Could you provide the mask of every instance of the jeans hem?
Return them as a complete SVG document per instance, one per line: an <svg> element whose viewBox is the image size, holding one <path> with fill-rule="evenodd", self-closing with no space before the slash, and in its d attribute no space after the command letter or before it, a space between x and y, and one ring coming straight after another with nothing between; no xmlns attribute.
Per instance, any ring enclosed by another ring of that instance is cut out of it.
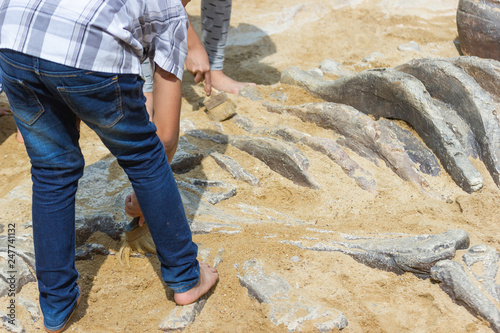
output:
<svg viewBox="0 0 500 333"><path fill-rule="evenodd" d="M46 330L52 331L56 331L62 329L67 323L71 318L75 310L78 305L78 301L80 297L81 293L80 289L78 287L78 292L76 300L73 305L68 315L63 321L61 324L55 326L51 326L47 324L46 325L45 318L43 322L43 323Z"/></svg>
<svg viewBox="0 0 500 333"><path fill-rule="evenodd" d="M181 287L169 287L176 293L182 293L187 291L191 289L199 282L199 277L196 281L193 282Z"/></svg>

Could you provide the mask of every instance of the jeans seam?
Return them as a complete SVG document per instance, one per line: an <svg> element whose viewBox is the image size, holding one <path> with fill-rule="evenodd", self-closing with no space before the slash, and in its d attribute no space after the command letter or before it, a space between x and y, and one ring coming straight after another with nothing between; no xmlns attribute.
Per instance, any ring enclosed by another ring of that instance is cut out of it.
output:
<svg viewBox="0 0 500 333"><path fill-rule="evenodd" d="M25 70L33 73L37 72L31 68L32 67L22 65L18 65L14 63L7 57L1 54L0 53L0 57L7 63L13 67L14 67L21 70ZM43 71L39 75L44 75L50 77L62 77L60 78L67 77L77 77L77 75L75 74L69 74L63 75L65 74L57 75L53 75Z"/></svg>
<svg viewBox="0 0 500 333"><path fill-rule="evenodd" d="M112 124L108 126L108 128L112 127L123 117L122 102L121 95L121 91L119 88L119 84L116 84L118 80L118 78L116 75L113 79L114 82L115 80L115 89L117 100L119 101L118 106L118 110L120 115Z"/></svg>
<svg viewBox="0 0 500 333"><path fill-rule="evenodd" d="M8 58L4 56L0 53L0 57L7 63L13 67L23 70L29 71L35 73L35 71L29 67L27 66L20 66L14 63Z"/></svg>

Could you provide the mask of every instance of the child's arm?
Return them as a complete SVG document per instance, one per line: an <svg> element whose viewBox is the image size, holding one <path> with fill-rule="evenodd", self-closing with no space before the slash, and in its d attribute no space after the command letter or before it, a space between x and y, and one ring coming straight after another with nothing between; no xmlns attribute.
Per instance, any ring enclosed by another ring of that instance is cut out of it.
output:
<svg viewBox="0 0 500 333"><path fill-rule="evenodd" d="M179 134L180 112L181 102L181 81L175 75L165 71L158 66L155 66L154 78L153 105L154 112L153 117L153 122L157 128L157 134L164 146L169 163L171 162L175 153L177 147Z"/></svg>
<svg viewBox="0 0 500 333"><path fill-rule="evenodd" d="M211 93L211 76L210 65L207 53L201 41L193 27L190 21L187 33L188 52L185 64L187 69L193 76L196 83L201 83L199 82L205 81L205 92L208 97Z"/></svg>

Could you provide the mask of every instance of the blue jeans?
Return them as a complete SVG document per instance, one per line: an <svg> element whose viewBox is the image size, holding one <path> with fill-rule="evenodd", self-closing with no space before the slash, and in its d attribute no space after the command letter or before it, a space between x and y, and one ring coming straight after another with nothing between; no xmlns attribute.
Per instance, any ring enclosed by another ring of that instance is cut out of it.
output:
<svg viewBox="0 0 500 333"><path fill-rule="evenodd" d="M199 274L196 245L193 241L179 192L165 154L163 145L156 134L156 127L148 120L142 88L143 80L137 75L121 75L88 71L69 67L9 50L3 49L0 53L0 64L3 86L17 125L23 136L32 167L33 192L32 205L33 232L40 301L45 327L55 331L64 325L75 306L79 295L77 283L78 273L75 266L75 198L78 182L83 173L84 161L79 145L79 134L76 123L77 116L97 133L102 141L115 157L128 176L150 229L161 265L162 278L175 293L190 290L198 282Z"/></svg>

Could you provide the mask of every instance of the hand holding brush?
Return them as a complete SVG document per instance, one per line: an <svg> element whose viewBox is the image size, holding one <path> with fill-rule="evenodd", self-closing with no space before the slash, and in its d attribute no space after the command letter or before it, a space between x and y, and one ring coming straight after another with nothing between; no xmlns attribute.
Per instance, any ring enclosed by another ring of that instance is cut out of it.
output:
<svg viewBox="0 0 500 333"><path fill-rule="evenodd" d="M138 252L143 254L152 253L156 253L156 249L148 227L134 193L127 196L125 202L125 212L129 215L135 217L130 223L125 226L122 237L120 249L118 253L118 258L121 264L125 261L128 267L130 264L129 260L131 252Z"/></svg>

